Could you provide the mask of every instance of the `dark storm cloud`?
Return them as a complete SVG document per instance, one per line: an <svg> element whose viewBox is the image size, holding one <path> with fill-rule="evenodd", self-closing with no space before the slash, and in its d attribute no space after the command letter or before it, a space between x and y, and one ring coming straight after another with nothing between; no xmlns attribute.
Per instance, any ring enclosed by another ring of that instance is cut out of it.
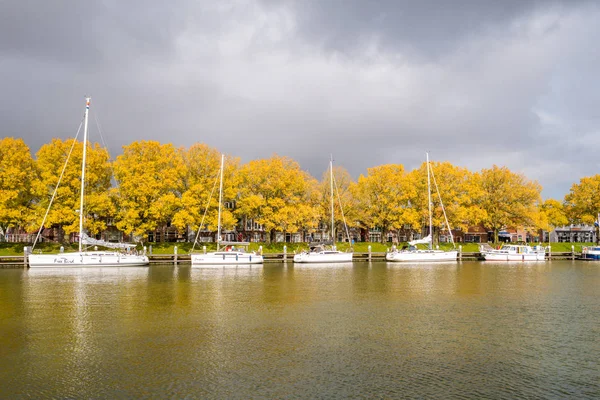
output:
<svg viewBox="0 0 600 400"><path fill-rule="evenodd" d="M598 144L598 104L600 88L596 78L600 55L595 50L600 33L597 22L600 10L594 2L486 1L316 1L241 0L216 2L181 1L177 2L3 2L0 14L0 72L3 79L0 114L4 136L23 137L34 151L54 137L73 137L83 111L83 94L92 94L92 109L100 120L112 154L118 154L121 146L136 140L157 140L185 147L200 141L247 160L277 154L291 156L318 178L326 168L330 153L355 176L381 163L403 163L408 169L420 165L428 149L435 160L444 160L476 170L498 163L540 181L549 196L562 197L579 177L596 173L599 166L592 146Z"/></svg>

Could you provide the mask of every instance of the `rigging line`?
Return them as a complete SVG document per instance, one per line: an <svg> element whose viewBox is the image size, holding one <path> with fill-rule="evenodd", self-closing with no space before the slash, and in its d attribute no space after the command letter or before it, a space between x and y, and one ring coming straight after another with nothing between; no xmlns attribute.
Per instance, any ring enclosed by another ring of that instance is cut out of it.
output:
<svg viewBox="0 0 600 400"><path fill-rule="evenodd" d="M45 223L51 207L55 198L59 186L66 170L67 165L73 150L82 126L83 124L83 119L82 119L71 147L68 154L62 170L53 193L48 206L41 225L36 237L32 246L32 252L35 247L38 241ZM82 210L79 211L82 212Z"/></svg>
<svg viewBox="0 0 600 400"><path fill-rule="evenodd" d="M108 146L107 145L103 135L101 126L97 117L97 112L96 110L93 114L100 136L102 143L102 144L106 150L109 156L109 161L110 161L111 157ZM113 163L109 162L109 166L111 171L111 181L114 181L116 188L119 189L119 183L116 178L114 171Z"/></svg>
<svg viewBox="0 0 600 400"><path fill-rule="evenodd" d="M217 182L219 178L219 174L217 174L215 178L215 181L208 200L202 219L195 238L192 249L191 249L190 253L194 251L200 232L204 223L205 218L214 192L216 187Z"/></svg>
<svg viewBox="0 0 600 400"><path fill-rule="evenodd" d="M452 243L454 248L456 247L453 238L453 236L448 220L442 200L437 183L435 177L433 170L433 168L431 168L431 173L433 180L435 188L436 186L436 191L438 195L442 209L446 224L450 237Z"/></svg>
<svg viewBox="0 0 600 400"><path fill-rule="evenodd" d="M344 214L338 187L334 176L332 175L333 182L334 184L338 199L338 201L340 208L343 220L346 233L347 234L348 242L352 248L352 246L351 239L349 233L348 226L347 226Z"/></svg>

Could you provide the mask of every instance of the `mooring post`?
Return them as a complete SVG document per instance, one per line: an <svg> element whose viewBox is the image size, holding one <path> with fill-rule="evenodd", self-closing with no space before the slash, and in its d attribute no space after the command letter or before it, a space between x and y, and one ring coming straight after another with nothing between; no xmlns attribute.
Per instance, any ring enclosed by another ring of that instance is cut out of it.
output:
<svg viewBox="0 0 600 400"><path fill-rule="evenodd" d="M23 265L25 269L28 267L28 246L25 246L24 249L24 265Z"/></svg>
<svg viewBox="0 0 600 400"><path fill-rule="evenodd" d="M368 248L368 261L370 262L372 257L371 250L371 245L369 245Z"/></svg>
<svg viewBox="0 0 600 400"><path fill-rule="evenodd" d="M152 255L152 245L149 245L149 254Z"/></svg>
<svg viewBox="0 0 600 400"><path fill-rule="evenodd" d="M573 261L575 258L575 254L574 245L570 246L572 247L572 252L571 257Z"/></svg>
<svg viewBox="0 0 600 400"><path fill-rule="evenodd" d="M207 253L207 249L205 245L203 247L203 253L206 254Z"/></svg>
<svg viewBox="0 0 600 400"><path fill-rule="evenodd" d="M174 246L174 264L177 264L178 262L178 253L177 246Z"/></svg>
<svg viewBox="0 0 600 400"><path fill-rule="evenodd" d="M143 246L143 255L146 255L147 253L147 247L145 246Z"/></svg>
<svg viewBox="0 0 600 400"><path fill-rule="evenodd" d="M459 261L462 261L462 245L459 245L459 250L458 255Z"/></svg>
<svg viewBox="0 0 600 400"><path fill-rule="evenodd" d="M552 258L552 253L551 246L549 243L548 248L548 259L551 260Z"/></svg>
<svg viewBox="0 0 600 400"><path fill-rule="evenodd" d="M285 263L287 260L287 247L285 244L283 247L283 259Z"/></svg>

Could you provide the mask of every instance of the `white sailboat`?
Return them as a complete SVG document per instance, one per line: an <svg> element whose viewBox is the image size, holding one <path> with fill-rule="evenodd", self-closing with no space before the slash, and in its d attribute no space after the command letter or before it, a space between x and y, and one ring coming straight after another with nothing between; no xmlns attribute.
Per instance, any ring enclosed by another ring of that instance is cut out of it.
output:
<svg viewBox="0 0 600 400"><path fill-rule="evenodd" d="M263 264L263 256L254 252L247 252L246 249L250 242L227 242L221 240L221 217L223 190L224 155L221 156L220 177L218 217L217 242L217 251L205 253L191 253L191 263L192 267L203 267L216 266L216 267L241 265L248 264ZM225 246L225 250L220 250L221 246Z"/></svg>
<svg viewBox="0 0 600 400"><path fill-rule="evenodd" d="M331 194L330 198L331 212L331 242L329 245L326 243L319 243L311 244L309 251L305 251L301 253L294 255L293 261L296 263L337 263L352 262L353 252L342 252L336 249L335 243L334 224L334 196L333 173L332 158L330 161L330 190ZM349 236L346 227L347 236Z"/></svg>
<svg viewBox="0 0 600 400"><path fill-rule="evenodd" d="M419 240L415 240L408 243L408 248L399 250L395 249L386 254L386 261L403 262L429 262L452 261L457 261L458 252L454 250L447 251L432 249L432 242L433 228L432 217L431 184L429 158L428 152L426 155L428 197L429 223L429 233L426 237ZM443 211L447 227L452 241L452 234L445 212L441 198L438 191L439 200ZM428 244L429 248L423 250L416 247L417 244Z"/></svg>
<svg viewBox="0 0 600 400"><path fill-rule="evenodd" d="M91 98L86 97L86 105L84 119L83 156L82 161L79 218L79 248L77 252L67 252L51 254L33 253L28 255L29 268L68 267L108 267L141 266L149 264L148 258L145 254L141 255L135 253L133 249L136 245L130 244L99 242L95 242L86 235L83 228L86 160L88 122L88 116ZM125 252L115 251L83 251L83 243L88 244L98 244L108 247L125 249ZM40 235L42 229L40 228L32 249L34 248Z"/></svg>

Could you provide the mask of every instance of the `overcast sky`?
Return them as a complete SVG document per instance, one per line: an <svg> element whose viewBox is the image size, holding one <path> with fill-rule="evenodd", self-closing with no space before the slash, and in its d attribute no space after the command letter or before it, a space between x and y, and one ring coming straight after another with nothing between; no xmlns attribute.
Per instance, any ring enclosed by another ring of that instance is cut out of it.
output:
<svg viewBox="0 0 600 400"><path fill-rule="evenodd" d="M113 158L121 152L121 147L136 140L153 140L185 147L201 141L246 161L278 154L292 157L319 179L332 152L337 165L345 167L355 178L369 167L388 163L400 163L410 170L423 162L427 150L435 161L446 161L475 170L500 165L539 181L547 197L562 198L579 178L600 173L600 45L600 4L592 1L460 0L403 1L399 0L240 0L201 1L193 0L78 1L0 0L0 116L2 136L22 137L34 152L55 137L73 137L84 109L84 94L92 95L92 104ZM92 140L99 140L94 117L91 121Z"/></svg>

